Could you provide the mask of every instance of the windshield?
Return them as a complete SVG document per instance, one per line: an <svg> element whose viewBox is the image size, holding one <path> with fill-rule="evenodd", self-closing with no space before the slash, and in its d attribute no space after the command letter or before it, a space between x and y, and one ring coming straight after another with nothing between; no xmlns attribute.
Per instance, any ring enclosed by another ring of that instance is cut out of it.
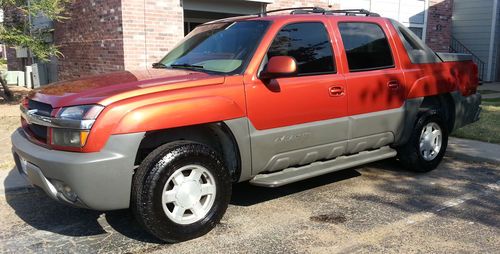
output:
<svg viewBox="0 0 500 254"><path fill-rule="evenodd" d="M252 54L265 32L269 24L267 21L237 21L239 22L218 23L203 25L197 27L183 39L183 41L164 57L160 62L161 66L168 68L182 68L228 74L241 73L244 69Z"/></svg>

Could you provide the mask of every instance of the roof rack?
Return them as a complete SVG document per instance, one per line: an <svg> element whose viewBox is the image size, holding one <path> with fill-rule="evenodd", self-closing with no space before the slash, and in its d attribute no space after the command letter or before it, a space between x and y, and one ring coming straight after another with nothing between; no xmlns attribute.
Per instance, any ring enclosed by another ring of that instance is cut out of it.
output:
<svg viewBox="0 0 500 254"><path fill-rule="evenodd" d="M267 14L276 12L287 11L291 10L291 14L304 14L319 13L325 15L341 14L345 14L347 16L356 16L361 15L375 17L380 17L380 15L376 13L374 13L364 9L355 9L333 10L326 10L322 8L318 7L294 7L290 8L286 8L278 9L262 12L258 14L255 14L261 17L263 16L267 16Z"/></svg>
<svg viewBox="0 0 500 254"><path fill-rule="evenodd" d="M344 14L347 16L355 16L362 15L372 17L379 17L381 16L377 13L371 12L365 9L344 9L342 10L326 10L324 14Z"/></svg>

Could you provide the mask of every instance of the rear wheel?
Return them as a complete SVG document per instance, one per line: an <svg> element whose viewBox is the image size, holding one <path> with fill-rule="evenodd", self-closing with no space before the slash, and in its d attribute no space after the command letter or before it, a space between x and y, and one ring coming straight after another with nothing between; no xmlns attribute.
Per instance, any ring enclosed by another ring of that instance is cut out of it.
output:
<svg viewBox="0 0 500 254"><path fill-rule="evenodd" d="M176 242L183 241L198 237L207 233L219 222L226 210L230 199L231 191L231 184L230 177L219 156L215 151L203 144L182 141L171 143L161 146L148 155L141 164L134 177L131 206L136 218L150 233L167 242Z"/></svg>
<svg viewBox="0 0 500 254"><path fill-rule="evenodd" d="M436 168L442 160L446 151L448 140L448 132L445 125L437 111L431 111L421 115L416 124L409 140L406 144L398 148L398 158L405 168L418 172L427 172Z"/></svg>

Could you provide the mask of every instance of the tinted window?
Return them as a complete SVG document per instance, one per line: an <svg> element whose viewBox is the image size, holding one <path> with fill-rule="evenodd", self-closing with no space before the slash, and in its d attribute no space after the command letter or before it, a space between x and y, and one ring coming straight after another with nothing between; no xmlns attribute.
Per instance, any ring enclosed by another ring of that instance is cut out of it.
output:
<svg viewBox="0 0 500 254"><path fill-rule="evenodd" d="M410 58L411 62L416 64L427 63L435 63L441 61L431 49L414 33L411 30L395 20L391 20L391 22L397 30L400 38Z"/></svg>
<svg viewBox="0 0 500 254"><path fill-rule="evenodd" d="M297 69L298 75L305 75L327 73L333 73L335 70L333 59L333 54L331 44L326 29L322 23L297 23L284 26L276 36L267 54L268 59L275 56L289 56L294 57L297 63Z"/></svg>
<svg viewBox="0 0 500 254"><path fill-rule="evenodd" d="M401 33L404 45L407 49L409 48L412 50L421 50L422 48L417 44L415 40L413 40L408 32L401 28L399 28L400 33Z"/></svg>
<svg viewBox="0 0 500 254"><path fill-rule="evenodd" d="M423 32L423 28L415 27L409 27L410 30L416 35L420 38L422 38Z"/></svg>
<svg viewBox="0 0 500 254"><path fill-rule="evenodd" d="M383 31L378 25L371 23L339 23L339 28L344 46L346 51L350 71L356 71L378 69L391 67L394 65L390 47L387 39Z"/></svg>
<svg viewBox="0 0 500 254"><path fill-rule="evenodd" d="M265 21L238 21L227 23L215 23L198 26L191 32L172 50L161 60L164 68L178 68L221 73L227 74L240 73L242 72L267 29L269 22Z"/></svg>

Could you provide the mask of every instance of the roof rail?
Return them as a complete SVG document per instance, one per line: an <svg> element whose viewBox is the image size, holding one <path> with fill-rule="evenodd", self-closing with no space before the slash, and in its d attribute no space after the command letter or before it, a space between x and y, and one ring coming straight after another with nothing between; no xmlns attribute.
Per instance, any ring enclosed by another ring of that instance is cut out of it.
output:
<svg viewBox="0 0 500 254"><path fill-rule="evenodd" d="M291 10L291 14L302 14L319 13L325 15L341 14L345 14L347 16L356 16L361 15L375 17L380 17L380 15L376 13L374 13L364 9L355 9L333 10L326 10L320 7L293 7L289 8L286 8L278 9L262 12L256 15L261 16L259 17L265 16L269 13L279 12L283 11L287 11Z"/></svg>
<svg viewBox="0 0 500 254"><path fill-rule="evenodd" d="M361 15L373 17L379 17L381 16L377 13L371 12L365 9L345 9L341 10L329 10L325 11L325 14L344 14L347 16L354 16Z"/></svg>
<svg viewBox="0 0 500 254"><path fill-rule="evenodd" d="M267 16L268 13L271 13L285 11L291 10L292 12L296 10L309 10L311 11L307 13L309 13L315 10L318 11L315 13L323 13L325 10L323 8L315 7L292 7L288 8L276 9L262 12L256 15L263 16Z"/></svg>

